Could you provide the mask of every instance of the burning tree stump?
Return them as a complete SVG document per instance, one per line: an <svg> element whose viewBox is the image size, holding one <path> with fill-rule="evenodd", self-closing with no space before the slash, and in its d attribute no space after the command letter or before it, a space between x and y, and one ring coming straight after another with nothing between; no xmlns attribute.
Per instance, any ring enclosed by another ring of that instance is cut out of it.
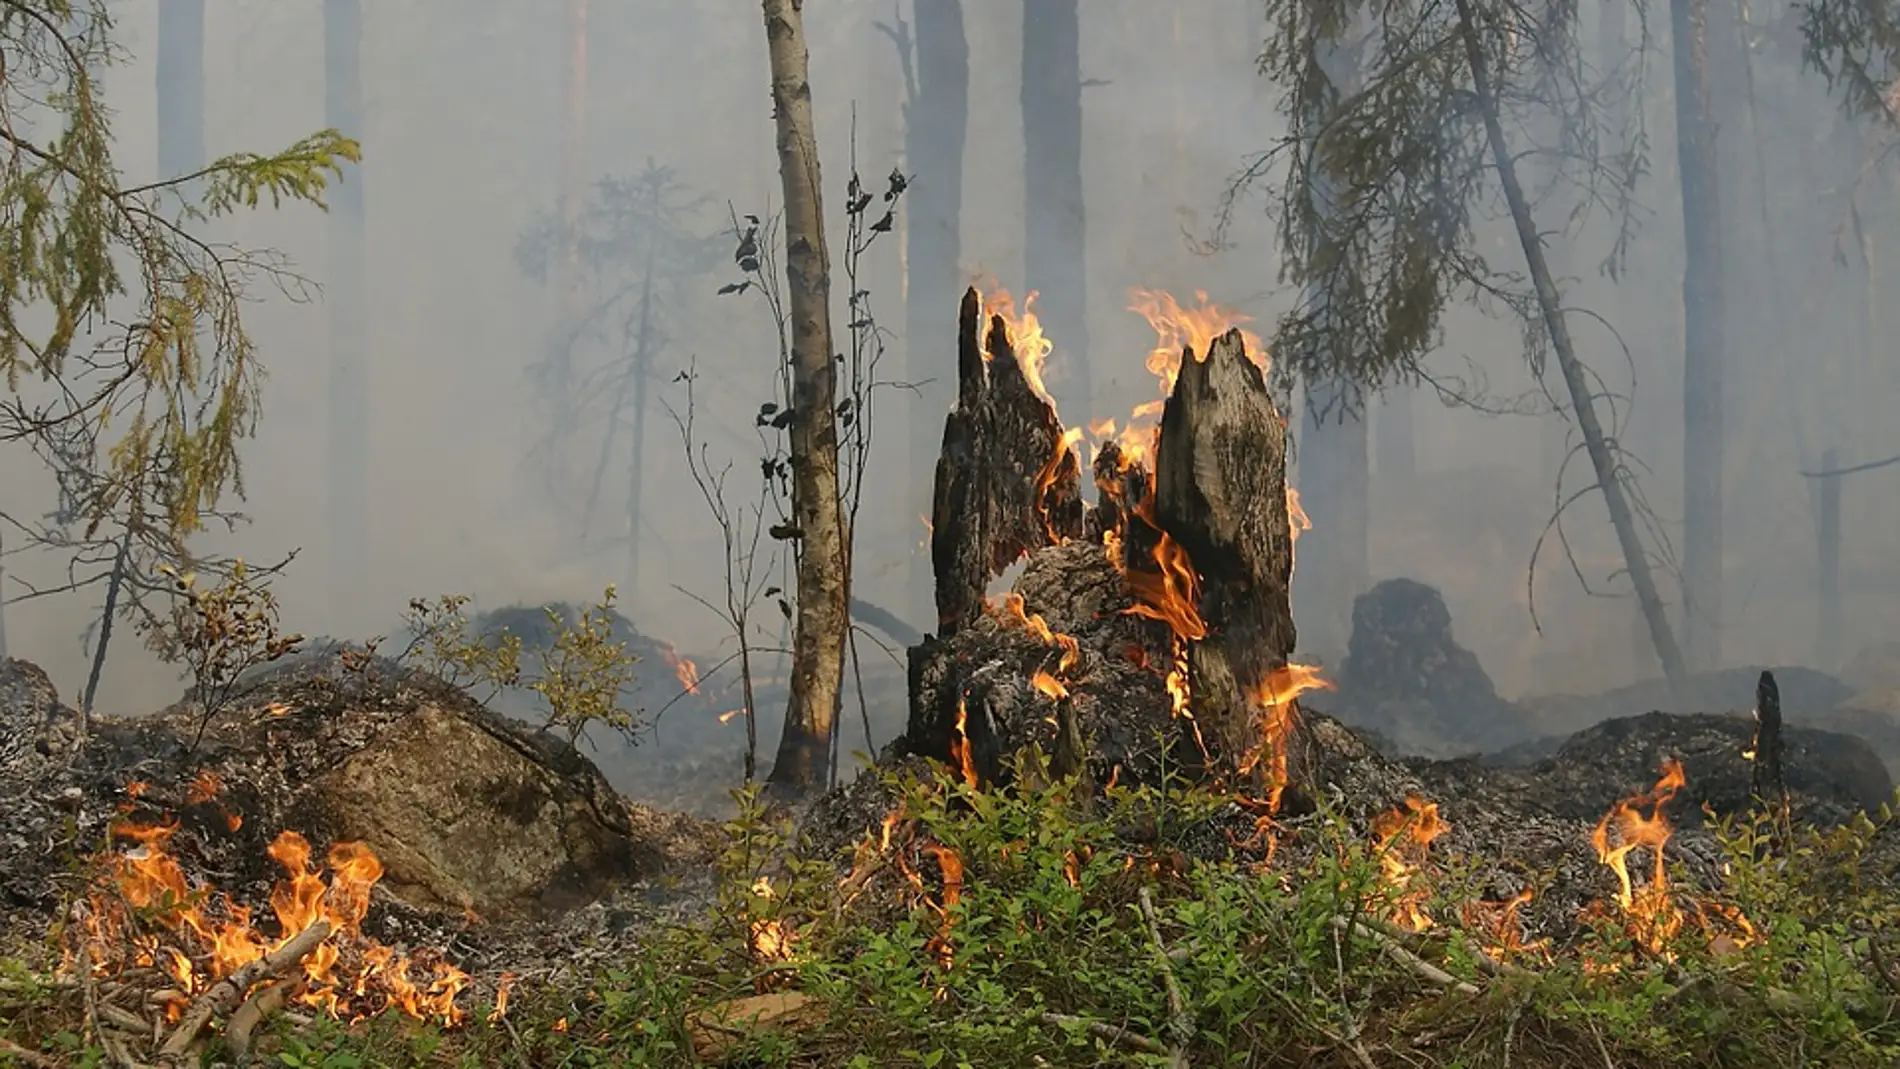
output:
<svg viewBox="0 0 1900 1069"><path fill-rule="evenodd" d="M958 349L959 402L946 421L941 455L937 465L932 522L932 551L940 636L949 637L981 606L988 582L1031 550L1080 536L1082 525L1078 461L1052 404L1032 387L1017 358L1003 318L992 316L986 343L982 337L981 304L975 289L967 290L960 311Z"/></svg>
<svg viewBox="0 0 1900 1069"><path fill-rule="evenodd" d="M1230 330L1199 359L1188 353L1163 413L1157 450L1153 514L1168 540L1185 552L1184 571L1197 580L1194 603L1202 634L1188 634L1191 707L1220 756L1243 764L1256 757L1284 763L1293 680L1286 669L1296 641L1288 593L1292 570L1292 536L1286 498L1285 427L1258 366L1248 359L1239 330ZM1167 569L1165 544L1155 555Z"/></svg>
<svg viewBox="0 0 1900 1069"><path fill-rule="evenodd" d="M1003 317L991 318L987 344L979 346L980 301L973 290L964 295L959 343L959 403L947 419L937 477L932 539L940 631L911 650L911 714L905 743L910 751L950 762L972 783L998 780L1007 755L1033 744L1057 758L1058 769L1147 781L1169 764L1218 773L1253 770L1274 802L1286 782L1292 696L1301 680L1286 662L1295 642L1288 591L1292 538L1286 501L1284 423L1239 331L1229 331L1200 354L1188 351L1161 418L1152 477L1138 453L1110 443L1097 454L1092 473L1101 501L1091 509L1079 500L1078 430L1065 431L1051 405L1017 361ZM1013 596L999 605L984 602L987 584L1026 554L1030 560Z"/></svg>

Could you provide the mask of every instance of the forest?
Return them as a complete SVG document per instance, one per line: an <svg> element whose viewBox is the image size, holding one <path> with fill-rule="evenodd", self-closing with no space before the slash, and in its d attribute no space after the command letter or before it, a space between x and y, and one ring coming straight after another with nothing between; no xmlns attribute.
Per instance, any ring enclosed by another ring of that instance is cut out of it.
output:
<svg viewBox="0 0 1900 1069"><path fill-rule="evenodd" d="M1900 235L1900 13L1884 0L1194 0L836 0L367 4L360 0L0 0L0 1067L365 1066L1888 1066L1900 1061L1900 507L1885 252Z"/></svg>

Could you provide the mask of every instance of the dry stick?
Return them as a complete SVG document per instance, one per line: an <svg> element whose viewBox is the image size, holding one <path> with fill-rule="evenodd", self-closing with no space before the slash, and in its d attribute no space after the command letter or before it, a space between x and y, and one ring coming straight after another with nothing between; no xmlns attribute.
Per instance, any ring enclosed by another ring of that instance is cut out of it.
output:
<svg viewBox="0 0 1900 1069"><path fill-rule="evenodd" d="M0 1053L11 1057L30 1069L62 1069L62 1064L50 1057L29 1049L0 1036Z"/></svg>
<svg viewBox="0 0 1900 1069"><path fill-rule="evenodd" d="M188 1010L178 1026L160 1048L157 1065L162 1069L176 1069L190 1047L215 1013L230 1007L255 983L277 976L300 961L332 934L332 926L328 920L320 920L273 952L240 968L201 995Z"/></svg>
<svg viewBox="0 0 1900 1069"><path fill-rule="evenodd" d="M283 1008L292 985L282 980L265 985L233 1014L225 1030L226 1041L233 1059L240 1065L248 1064L253 1033L266 1017Z"/></svg>
<svg viewBox="0 0 1900 1069"><path fill-rule="evenodd" d="M1193 1038L1194 1030L1186 1009L1185 1002L1159 929L1158 919L1149 889L1144 887L1139 890L1139 904L1147 925L1157 962L1164 980L1170 1012L1167 1028L1174 1042L1168 1056L1173 1069L1188 1069L1185 1048Z"/></svg>
<svg viewBox="0 0 1900 1069"><path fill-rule="evenodd" d="M1379 946L1388 957L1429 981L1467 995L1478 995L1481 989L1470 983L1459 979L1421 958L1390 937L1363 923L1349 921L1344 917L1335 915L1331 920L1332 926L1341 933L1362 935Z"/></svg>
<svg viewBox="0 0 1900 1069"><path fill-rule="evenodd" d="M1144 1053L1166 1057L1172 1053L1167 1047L1139 1033L1123 1028L1071 1015L1052 1012L1042 1012L1038 1018L1044 1023L1055 1027L1081 1026L1091 1034L1111 1044L1117 1044Z"/></svg>

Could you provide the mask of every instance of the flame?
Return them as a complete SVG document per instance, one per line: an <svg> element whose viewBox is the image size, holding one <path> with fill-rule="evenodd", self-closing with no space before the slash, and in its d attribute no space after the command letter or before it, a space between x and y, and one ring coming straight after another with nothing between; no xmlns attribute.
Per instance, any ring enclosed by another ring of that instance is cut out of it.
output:
<svg viewBox="0 0 1900 1069"><path fill-rule="evenodd" d="M176 985L165 997L165 1015L175 1021L192 995L285 945L320 920L328 920L333 932L302 959L298 1001L337 1016L362 1016L390 1009L453 1026L467 1018L455 1001L470 977L445 961L433 960L423 983L409 979L414 962L362 935L360 925L369 908L371 891L383 874L382 864L364 843L334 843L326 858L330 874L327 881L312 869L310 843L294 831L281 833L267 851L287 872L269 896L280 934L271 939L253 925L251 910L208 887L193 885L170 848L179 825L171 819L152 824L123 818L110 827L113 838L134 843L133 848L110 853L88 899L84 951L93 974L107 977L131 964L160 968ZM216 776L201 774L192 786L193 797L215 796Z"/></svg>
<svg viewBox="0 0 1900 1069"><path fill-rule="evenodd" d="M940 929L926 945L926 950L934 955L942 968L948 969L954 963L954 952L949 938L954 921L950 911L959 903L964 871L961 859L955 850L940 844L932 844L927 849L937 861L942 874L944 887L939 903L931 906L941 919Z"/></svg>
<svg viewBox="0 0 1900 1069"><path fill-rule="evenodd" d="M730 722L733 719L744 714L744 709L742 707L728 710L718 715L717 719L722 724Z"/></svg>
<svg viewBox="0 0 1900 1069"><path fill-rule="evenodd" d="M1372 823L1376 853L1380 862L1386 887L1392 897L1389 904L1392 923L1405 930L1423 933L1435 923L1424 906L1430 890L1412 885L1423 868L1426 852L1433 841L1450 829L1439 816L1437 804L1409 793L1402 808L1396 807L1379 815Z"/></svg>
<svg viewBox="0 0 1900 1069"><path fill-rule="evenodd" d="M1037 395L1054 407L1054 400L1045 387L1042 376L1049 356L1053 350L1053 342L1044 334L1037 315L1030 309L1039 293L1031 289L1024 297L1022 314L1017 316L1014 300L1008 290L997 286L982 298L982 303L987 315L999 317L1003 320L1008 338L1025 378ZM983 354L986 360L994 357L986 348ZM983 335L987 341L987 329Z"/></svg>
<svg viewBox="0 0 1900 1069"><path fill-rule="evenodd" d="M692 660L681 656L672 648L663 646L661 651L664 658L673 669L676 677L685 692L696 695L699 691L700 677L697 667Z"/></svg>
<svg viewBox="0 0 1900 1069"><path fill-rule="evenodd" d="M960 773L965 783L972 789L978 789L980 780L974 762L970 743L967 733L967 708L964 700L959 699L955 728L955 734L951 744L952 755L957 761Z"/></svg>
<svg viewBox="0 0 1900 1069"><path fill-rule="evenodd" d="M487 1022L491 1024L497 1023L506 1016L509 1006L512 987L517 978L512 972L504 972L500 977L496 991L493 1008L486 1018Z"/></svg>
<svg viewBox="0 0 1900 1069"><path fill-rule="evenodd" d="M1662 810L1686 782L1681 764L1672 758L1664 760L1662 774L1650 792L1617 802L1597 824L1590 838L1601 862L1615 873L1619 886L1615 900L1625 916L1630 935L1643 947L1668 959L1667 947L1682 926L1683 916L1671 893L1662 849L1674 832ZM1650 880L1638 890L1627 867L1627 854L1641 846L1651 850L1653 866ZM1613 846L1610 841L1611 824L1616 825L1618 842Z"/></svg>
<svg viewBox="0 0 1900 1069"><path fill-rule="evenodd" d="M1548 939L1539 939L1527 942L1520 910L1534 899L1533 891L1527 887L1505 901L1476 901L1466 903L1462 911L1465 926L1478 932L1481 950L1494 960L1504 962L1519 954L1547 952Z"/></svg>
<svg viewBox="0 0 1900 1069"><path fill-rule="evenodd" d="M1242 763L1240 770L1244 773L1264 762L1266 769L1266 801L1268 814L1277 812L1289 778L1288 758L1297 709L1296 700L1301 694L1317 689L1335 689L1334 684L1322 677L1317 667L1299 664L1288 664L1272 671L1254 690L1250 700L1258 715L1258 744Z"/></svg>
<svg viewBox="0 0 1900 1069"><path fill-rule="evenodd" d="M776 916L781 898L768 877L760 875L750 889L750 898L755 914L749 925L749 943L754 961L761 966L771 966L791 961L797 934Z"/></svg>
<svg viewBox="0 0 1900 1069"><path fill-rule="evenodd" d="M1171 393L1178 375L1184 350L1192 350L1198 360L1205 360L1213 341L1230 330L1253 321L1252 317L1238 311L1209 303L1205 291L1196 291L1196 307L1184 307L1168 292L1134 288L1128 309L1145 317L1158 336L1157 343L1148 356L1145 366L1160 379L1163 396ZM1268 367L1265 349L1259 337L1243 328L1242 338L1250 358L1264 372Z"/></svg>

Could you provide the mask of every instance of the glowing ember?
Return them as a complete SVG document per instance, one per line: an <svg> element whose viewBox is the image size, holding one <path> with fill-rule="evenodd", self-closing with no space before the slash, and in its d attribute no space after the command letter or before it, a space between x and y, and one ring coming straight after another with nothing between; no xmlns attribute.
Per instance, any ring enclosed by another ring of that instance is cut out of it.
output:
<svg viewBox="0 0 1900 1069"><path fill-rule="evenodd" d="M1632 938L1649 951L1667 957L1667 948L1683 924L1683 915L1673 899L1666 870L1663 848L1673 832L1662 810L1686 782L1681 764L1673 758L1664 760L1662 774L1650 792L1617 802L1595 827L1590 838L1601 862L1615 873L1620 886L1615 899L1623 913ZM1636 889L1627 865L1627 855L1639 846L1651 850L1653 865L1650 881ZM1617 842L1612 846L1610 828L1615 825Z"/></svg>
<svg viewBox="0 0 1900 1069"><path fill-rule="evenodd" d="M1497 961L1508 961L1517 955L1547 952L1548 939L1541 939L1527 942L1520 910L1534 899L1533 891L1527 887L1508 900L1467 902L1462 911L1464 923L1476 935L1485 954Z"/></svg>
<svg viewBox="0 0 1900 1069"><path fill-rule="evenodd" d="M207 887L193 884L169 848L179 825L170 821L155 824L123 819L110 827L113 838L137 845L108 855L88 900L83 953L94 976L112 976L131 966L160 967L176 986L164 999L167 1017L176 1021L191 996L285 945L320 920L328 922L333 932L304 958L294 1000L339 1017L360 1017L394 1009L416 1018L459 1024L467 1017L455 1000L470 978L440 959L429 964L426 976L411 977L416 963L362 935L359 926L368 909L372 888L384 873L380 861L363 843L336 843L328 851L328 881L311 868L311 844L295 832L284 831L267 850L287 872L269 897L280 933L272 938L253 926L250 910ZM215 796L215 777L201 776L193 786L193 796Z"/></svg>

